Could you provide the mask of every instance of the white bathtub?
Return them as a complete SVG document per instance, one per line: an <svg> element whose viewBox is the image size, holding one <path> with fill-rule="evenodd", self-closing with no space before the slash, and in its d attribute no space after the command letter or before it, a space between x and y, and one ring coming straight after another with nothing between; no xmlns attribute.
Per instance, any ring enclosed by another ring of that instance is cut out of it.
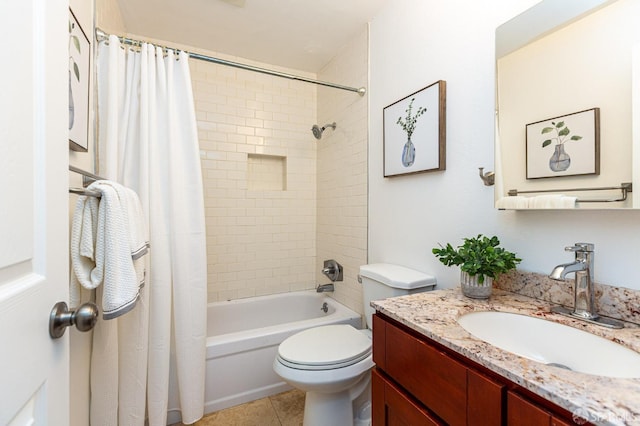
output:
<svg viewBox="0 0 640 426"><path fill-rule="evenodd" d="M362 327L361 315L323 294L312 291L296 292L211 303L208 306L205 401L205 413L211 412L292 389L273 372L272 364L277 352L278 345L286 338L304 329L330 324L346 323L358 328ZM169 423L180 421L172 409L169 413ZM322 309L325 302L327 306L327 313Z"/></svg>

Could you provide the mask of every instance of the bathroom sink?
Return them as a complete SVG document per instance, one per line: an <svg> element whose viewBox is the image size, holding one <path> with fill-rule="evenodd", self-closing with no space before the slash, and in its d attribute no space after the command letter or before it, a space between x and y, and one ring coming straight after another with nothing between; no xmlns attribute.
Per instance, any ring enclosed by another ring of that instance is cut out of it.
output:
<svg viewBox="0 0 640 426"><path fill-rule="evenodd" d="M640 378L640 354L623 346L606 339L575 328L543 319L505 312L483 311L466 314L458 318L458 323L473 336L506 351L547 365L593 375L618 378Z"/></svg>

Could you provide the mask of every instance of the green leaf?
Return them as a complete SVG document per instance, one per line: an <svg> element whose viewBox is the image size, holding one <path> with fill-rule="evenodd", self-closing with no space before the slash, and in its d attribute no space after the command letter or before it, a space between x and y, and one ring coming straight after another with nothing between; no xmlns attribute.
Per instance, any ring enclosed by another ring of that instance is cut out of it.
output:
<svg viewBox="0 0 640 426"><path fill-rule="evenodd" d="M551 144L552 142L552 140L550 139L545 140L542 144L542 146L543 148Z"/></svg>
<svg viewBox="0 0 640 426"><path fill-rule="evenodd" d="M73 62L73 70L77 80L80 81L80 75L78 66L76 62Z"/></svg>
<svg viewBox="0 0 640 426"><path fill-rule="evenodd" d="M556 128L560 128L564 126L565 125L564 122L558 122L555 126Z"/></svg>
<svg viewBox="0 0 640 426"><path fill-rule="evenodd" d="M570 131L568 127L566 127L559 131L559 136L565 136L569 135Z"/></svg>
<svg viewBox="0 0 640 426"><path fill-rule="evenodd" d="M72 42L73 40L74 45L79 53L81 53L81 49L79 39L78 37L74 35L75 36L71 36Z"/></svg>
<svg viewBox="0 0 640 426"><path fill-rule="evenodd" d="M576 140L574 141L580 140L583 138L580 136L575 135L573 136L572 136L570 140Z"/></svg>
<svg viewBox="0 0 640 426"><path fill-rule="evenodd" d="M474 238L465 238L463 244L455 249L449 244L432 249L432 253L444 264L448 266L456 265L460 267L460 270L472 275L488 276L495 279L497 275L515 268L517 263L521 261L514 253L509 252L502 248L498 247L500 243L496 236L489 238L480 234Z"/></svg>
<svg viewBox="0 0 640 426"><path fill-rule="evenodd" d="M542 129L541 134L543 134L551 132L555 129L551 127L546 127Z"/></svg>

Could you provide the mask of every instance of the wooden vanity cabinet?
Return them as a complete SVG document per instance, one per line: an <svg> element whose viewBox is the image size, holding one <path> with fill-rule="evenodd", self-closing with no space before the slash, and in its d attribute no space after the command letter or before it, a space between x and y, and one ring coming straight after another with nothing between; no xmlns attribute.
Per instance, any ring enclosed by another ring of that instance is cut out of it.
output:
<svg viewBox="0 0 640 426"><path fill-rule="evenodd" d="M405 391L392 381L388 379L375 368L372 372L372 404L373 408L372 417L372 426L384 425L395 426L434 425L445 425L440 420L431 413L419 402L407 394Z"/></svg>
<svg viewBox="0 0 640 426"><path fill-rule="evenodd" d="M543 406L524 396L520 387L395 321L378 313L373 318L373 355L376 366L372 373L372 426L467 425L471 426L510 425L562 426L573 424L570 420L566 422L567 415L558 416L554 413L564 411L559 407L554 411L549 410L550 403Z"/></svg>
<svg viewBox="0 0 640 426"><path fill-rule="evenodd" d="M513 391L508 391L507 396L507 424L515 426L535 426L539 425L562 426L567 426L574 425L574 422L566 421L555 416L540 406Z"/></svg>

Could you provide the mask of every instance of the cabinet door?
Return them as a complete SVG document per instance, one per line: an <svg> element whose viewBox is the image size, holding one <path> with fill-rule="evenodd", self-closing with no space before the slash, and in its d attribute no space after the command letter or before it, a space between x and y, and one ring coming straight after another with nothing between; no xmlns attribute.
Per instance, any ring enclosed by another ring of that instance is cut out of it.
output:
<svg viewBox="0 0 640 426"><path fill-rule="evenodd" d="M385 371L403 387L442 419L452 426L466 425L467 419L467 382L466 367L451 358L431 345L421 341L397 327L386 323L386 367Z"/></svg>
<svg viewBox="0 0 640 426"><path fill-rule="evenodd" d="M473 370L467 369L467 385L468 389L467 400L467 426L498 426L502 425L503 419L503 398L506 388L504 384L495 381Z"/></svg>
<svg viewBox="0 0 640 426"><path fill-rule="evenodd" d="M551 422L551 416L548 412L517 394L509 391L507 397L507 424L510 426L549 426Z"/></svg>
<svg viewBox="0 0 640 426"><path fill-rule="evenodd" d="M392 382L387 380L375 370L372 373L372 387L373 403L374 409L372 415L372 426L431 426L446 425L444 423L431 416L431 414L418 403L414 401L411 397L407 396L404 391ZM383 398L383 404L375 400L378 398Z"/></svg>
<svg viewBox="0 0 640 426"><path fill-rule="evenodd" d="M385 380L383 379L378 371L378 366L371 371L371 380L372 398L371 402L372 406L372 426L384 426L386 423L386 413L385 390Z"/></svg>
<svg viewBox="0 0 640 426"><path fill-rule="evenodd" d="M386 321L380 317L376 314L377 315L373 315L373 328L372 332L373 336L373 340L372 344L373 348L373 360L376 365L380 368L384 370L386 369L385 359L386 355L386 341L385 337L386 333Z"/></svg>

